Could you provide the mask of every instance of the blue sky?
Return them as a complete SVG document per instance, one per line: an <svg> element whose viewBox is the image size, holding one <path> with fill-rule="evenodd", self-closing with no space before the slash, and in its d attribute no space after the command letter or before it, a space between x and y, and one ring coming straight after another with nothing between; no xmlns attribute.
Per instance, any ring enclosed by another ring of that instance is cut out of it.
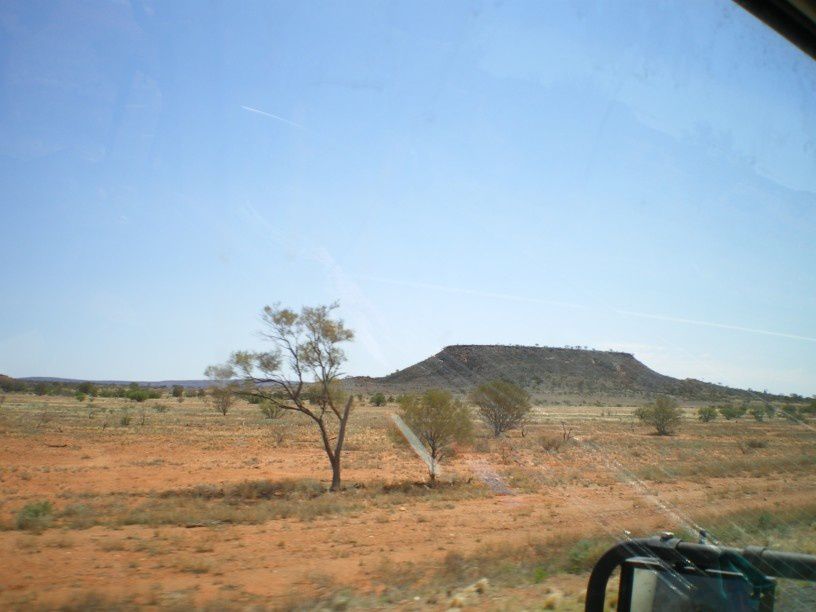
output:
<svg viewBox="0 0 816 612"><path fill-rule="evenodd" d="M258 346L259 311L265 303L314 304L340 299L342 315L357 332L346 369L349 374L385 375L457 342L577 345L627 350L662 373L778 392L816 394L816 64L734 5L722 2L211 2L4 2L0 10L0 250L4 279L0 302L0 373L130 379L200 378L205 365L224 359L232 349Z"/></svg>

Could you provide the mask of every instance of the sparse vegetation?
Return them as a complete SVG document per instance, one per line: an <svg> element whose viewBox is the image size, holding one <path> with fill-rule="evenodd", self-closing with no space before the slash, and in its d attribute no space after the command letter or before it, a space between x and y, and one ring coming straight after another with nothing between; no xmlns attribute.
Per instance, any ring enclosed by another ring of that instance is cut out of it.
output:
<svg viewBox="0 0 816 612"><path fill-rule="evenodd" d="M478 386L471 394L470 399L478 408L479 414L494 436L498 437L506 431L520 427L531 410L530 396L526 391L510 382L502 380L495 380Z"/></svg>
<svg viewBox="0 0 816 612"><path fill-rule="evenodd" d="M171 391L172 396L180 403L184 401L184 397L185 393L184 387L181 385L173 385Z"/></svg>
<svg viewBox="0 0 816 612"><path fill-rule="evenodd" d="M110 565L110 576L126 576L134 567L160 584L186 576L209 586L245 569L270 545L282 554L269 556L265 566L276 572L286 562L345 560L359 572L342 584L356 587L358 575L384 589L378 593L350 591L350 604L381 608L419 596L421 606L449 605L486 577L490 586L472 605L530 607L533 592L546 594L563 583L565 572L583 575L609 541L593 532L594 526L554 491L603 511L626 507L625 517L609 519L612 530L642 523L645 534L680 525L652 522L652 510L607 471L606 456L623 463L623 476L639 478L661 494L671 482L696 494L681 508L693 515L710 507L740 508L739 525L751 536L745 543L779 547L779 542L806 552L811 545L798 524L795 504L812 486L815 439L811 430L778 420L732 423L687 421L679 437L638 436L634 445L629 404L610 409L571 398L570 403L545 404L525 422L525 436L479 436L474 453L453 443L434 485L409 477L421 464L410 450L396 450L388 441L389 408L357 405L347 435L344 465L354 477L341 490L329 495L330 480L321 476L311 444L315 425L306 415L284 411L286 421L266 421L263 398L256 404L236 400L225 417L212 415L211 406L194 395L181 404L155 400L134 404L102 386L98 398L79 407L70 394L9 395L2 416L8 445L0 471L0 486L9 491L5 521L0 516L0 544L11 550L58 559L64 574L81 582L81 560L90 546L97 564ZM18 528L18 516L56 481L50 510L30 512ZM306 584L301 601L334 601L335 587ZM153 600L126 590L121 599L105 599L108 603L165 601L160 590ZM319 411L322 394L307 383L302 392L308 407ZM42 600L25 589L17 600L11 591L0 593L0 604ZM707 518L703 524L719 537L746 538ZM498 480L514 493L510 499L478 500L494 495ZM395 529L412 529L410 546L391 536ZM578 605L574 594L561 592L559 609ZM265 598L280 597L279 583L260 587ZM307 533L328 543L326 547L303 547ZM330 568L313 584L327 585L338 576ZM540 533L560 533L565 520L571 527L562 537L540 539ZM518 535L519 545L503 542L505 529ZM131 416L130 427L117 427L124 409ZM528 599L517 601L512 594L529 590ZM97 419L84 418L92 405ZM792 403L800 420L802 403ZM147 413L149 427L137 428ZM583 442L571 444L573 430ZM240 394L253 389L237 384ZM206 595L202 605L216 605ZM376 554L357 554L367 547Z"/></svg>
<svg viewBox="0 0 816 612"><path fill-rule="evenodd" d="M16 515L16 528L22 530L27 530L35 532L41 532L49 525L52 519L53 509L52 504L48 501L39 501L26 504Z"/></svg>
<svg viewBox="0 0 816 612"><path fill-rule="evenodd" d="M716 407L712 406L703 406L698 409L697 414L700 421L704 423L708 423L714 421L717 417L718 411Z"/></svg>
<svg viewBox="0 0 816 612"><path fill-rule="evenodd" d="M451 453L454 442L464 443L471 439L473 428L472 418L469 409L461 402L453 398L449 391L431 389L420 395L407 395L402 397L400 403L400 416L419 439L427 450L431 460L429 471L430 481L435 481L439 462Z"/></svg>
<svg viewBox="0 0 816 612"><path fill-rule="evenodd" d="M286 411L278 405L266 400L261 400L258 405L259 409L266 419L276 420L284 416Z"/></svg>
<svg viewBox="0 0 816 612"><path fill-rule="evenodd" d="M225 384L222 386L215 386L210 389L210 400L215 410L223 416L226 416L233 404L235 399L235 388L230 384Z"/></svg>
<svg viewBox="0 0 816 612"><path fill-rule="evenodd" d="M732 420L739 419L745 414L745 410L743 407L731 404L727 404L718 407L719 413L727 420Z"/></svg>
<svg viewBox="0 0 816 612"><path fill-rule="evenodd" d="M370 401L371 405L378 407L384 406L386 403L386 397L382 392L378 392L371 396Z"/></svg>
<svg viewBox="0 0 816 612"><path fill-rule="evenodd" d="M318 429L322 445L332 469L332 491L341 487L341 466L342 452L353 401L353 396L342 391L337 382L345 355L340 345L353 339L353 332L345 326L342 320L332 319L331 315L337 304L327 306L305 307L299 312L277 306L264 308L262 319L266 327L264 337L274 345L270 352L235 352L227 364L208 368L208 376L223 379L232 379L237 371L242 377L246 395L262 398L282 410L298 412L307 416ZM307 386L304 376L312 375L316 382Z"/></svg>
<svg viewBox="0 0 816 612"><path fill-rule="evenodd" d="M636 412L639 419L645 423L653 426L659 435L671 435L676 429L682 421L682 412L676 400L667 396L659 396L653 403L639 408Z"/></svg>

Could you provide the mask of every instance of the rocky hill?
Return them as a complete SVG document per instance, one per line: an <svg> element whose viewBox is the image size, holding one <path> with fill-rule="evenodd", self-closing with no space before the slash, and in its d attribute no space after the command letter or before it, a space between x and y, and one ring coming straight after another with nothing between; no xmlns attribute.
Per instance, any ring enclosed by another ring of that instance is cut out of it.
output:
<svg viewBox="0 0 816 612"><path fill-rule="evenodd" d="M482 382L497 379L504 379L515 383L538 395L561 395L643 397L659 394L668 394L690 399L713 400L738 397L757 398L756 393L692 379L678 379L658 373L646 366L629 353L565 348L493 345L453 345L418 363L383 377L352 377L345 380L348 386L362 391L379 390L398 392L419 391L430 388L444 388L457 392L466 392ZM774 396L762 396L770 400Z"/></svg>

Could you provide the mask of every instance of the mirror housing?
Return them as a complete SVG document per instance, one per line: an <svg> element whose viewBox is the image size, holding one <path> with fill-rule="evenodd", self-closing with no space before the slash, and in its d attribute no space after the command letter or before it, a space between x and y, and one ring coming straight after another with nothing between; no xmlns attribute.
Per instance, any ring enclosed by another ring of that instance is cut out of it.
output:
<svg viewBox="0 0 816 612"><path fill-rule="evenodd" d="M607 585L612 572L621 567L621 579L618 592L618 610L683 610L692 608L682 606L683 601L694 603L698 609L721 609L726 601L728 608L765 611L773 609L775 586L773 577L816 582L816 556L774 551L757 547L739 549L716 546L710 544L683 542L668 532L659 536L626 540L619 543L603 554L593 569L587 587L585 609L589 612L603 612Z"/></svg>

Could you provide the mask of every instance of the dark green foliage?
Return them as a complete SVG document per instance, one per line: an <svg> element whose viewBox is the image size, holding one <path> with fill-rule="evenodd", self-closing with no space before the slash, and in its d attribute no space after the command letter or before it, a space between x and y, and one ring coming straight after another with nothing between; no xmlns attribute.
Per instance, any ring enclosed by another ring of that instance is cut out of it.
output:
<svg viewBox="0 0 816 612"><path fill-rule="evenodd" d="M7 392L23 392L27 390L27 386L24 382L5 375L0 374L0 390Z"/></svg>
<svg viewBox="0 0 816 612"><path fill-rule="evenodd" d="M731 404L726 404L718 407L720 414L727 420L732 420L741 418L744 415L746 410L742 407Z"/></svg>
<svg viewBox="0 0 816 612"><path fill-rule="evenodd" d="M792 404L788 403L783 406L781 410L782 416L791 421L795 422L800 420L799 412L796 406Z"/></svg>
<svg viewBox="0 0 816 612"><path fill-rule="evenodd" d="M98 389L93 383L89 382L81 382L77 387L77 391L93 397L96 397L98 393Z"/></svg>
<svg viewBox="0 0 816 612"><path fill-rule="evenodd" d="M171 393L173 397L178 398L182 398L184 395L184 387L181 385L173 385L172 388Z"/></svg>
<svg viewBox="0 0 816 612"><path fill-rule="evenodd" d="M698 419L702 422L706 423L716 420L718 412L716 407L712 406L703 406L698 409Z"/></svg>
<svg viewBox="0 0 816 612"><path fill-rule="evenodd" d="M378 392L372 395L370 399L370 403L374 406L380 407L386 405L386 397L382 392Z"/></svg>
<svg viewBox="0 0 816 612"><path fill-rule="evenodd" d="M144 387L140 387L137 385L131 384L123 396L133 401L141 403L149 399L159 399L161 396L161 391Z"/></svg>

